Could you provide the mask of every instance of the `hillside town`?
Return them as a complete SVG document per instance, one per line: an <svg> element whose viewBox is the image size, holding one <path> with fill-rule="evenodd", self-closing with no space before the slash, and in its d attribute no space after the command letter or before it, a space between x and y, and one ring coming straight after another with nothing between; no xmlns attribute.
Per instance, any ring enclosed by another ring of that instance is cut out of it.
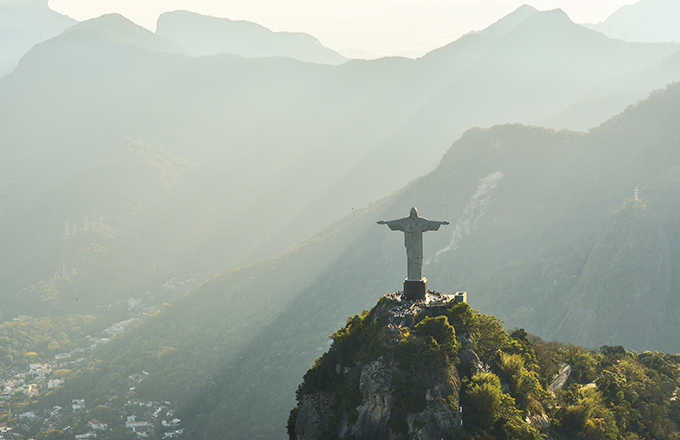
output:
<svg viewBox="0 0 680 440"><path fill-rule="evenodd" d="M135 312L133 317L114 323L102 331L103 338L89 335L78 341L74 350L55 354L52 361L29 363L26 369L6 369L0 373L0 406L5 414L0 420L0 439L37 440L44 432L51 439L81 440L86 439L170 439L180 437L184 432L180 419L175 416L176 406L167 400L162 402L142 400L136 397L136 387L148 376L149 372L141 371L131 374L126 378L127 392L122 398L111 397L105 404L90 405L84 397L76 397L58 405L44 405L40 399L49 391L55 390L63 384L69 372L84 368L93 360L93 356L98 347L109 342L141 317L154 312L158 307L143 307L141 301L130 297L127 309ZM106 415L105 420L91 416L92 412ZM23 316L18 319L29 321L31 317Z"/></svg>

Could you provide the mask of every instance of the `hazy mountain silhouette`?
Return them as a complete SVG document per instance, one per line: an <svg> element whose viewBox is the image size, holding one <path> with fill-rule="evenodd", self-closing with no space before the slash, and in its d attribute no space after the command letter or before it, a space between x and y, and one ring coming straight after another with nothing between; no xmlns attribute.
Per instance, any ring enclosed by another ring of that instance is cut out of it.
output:
<svg viewBox="0 0 680 440"><path fill-rule="evenodd" d="M623 6L617 10L603 22L596 24L584 24L584 26L601 32L609 37L632 42L680 42L680 30L677 25L680 14L680 4L673 0L641 0L636 3Z"/></svg>
<svg viewBox="0 0 680 440"><path fill-rule="evenodd" d="M649 66L632 75L626 75L607 81L593 89L593 97L587 97L546 118L539 118L532 122L536 124L546 126L562 126L577 130L586 130L591 127L593 120L603 119L630 104L646 98L650 90L659 89L670 83L677 81L680 70L680 51L676 51L660 61Z"/></svg>
<svg viewBox="0 0 680 440"><path fill-rule="evenodd" d="M47 0L3 0L0 4L0 46L2 50L0 54L0 77L15 68L20 58L34 45L61 33L64 29L76 23L76 21L49 9Z"/></svg>
<svg viewBox="0 0 680 440"><path fill-rule="evenodd" d="M234 21L224 18L217 18L187 11L175 11L161 14L157 23L156 34L177 42L188 48L197 55L214 55L222 53L238 54L247 58L260 57L283 56L307 62L336 65L348 61L345 57L334 51L323 46L316 38L304 33L274 32L258 24L245 21Z"/></svg>
<svg viewBox="0 0 680 440"><path fill-rule="evenodd" d="M525 6L485 31L471 34L418 60L391 58L372 61L350 61L338 66L305 63L285 57L248 59L235 55L192 57L182 54L183 48L114 14L91 20L33 48L22 59L17 69L0 80L0 173L6 183L2 237L7 246L0 291L14 295L5 312L23 308L23 288L52 285L54 276L78 268L69 282L51 295L35 296L34 314L67 310L80 294L79 304L94 304L128 294L131 289L144 292L175 274L201 280L230 267L237 267L281 252L337 218L391 192L432 169L452 140L470 126L532 120L547 116L572 103L618 74L641 72L677 49L672 45L631 44L613 40L573 24L561 11L539 12ZM60 256L66 222L79 228L99 217L113 232L91 237L103 252L87 264ZM40 308L46 297L65 306Z"/></svg>
<svg viewBox="0 0 680 440"><path fill-rule="evenodd" d="M188 438L284 438L284 423L300 376L326 346L327 337L354 309L370 307L382 292L400 290L406 270L402 235L375 224L376 220L403 217L414 204L425 217L450 220L451 224L425 236L425 273L434 289L449 293L466 289L471 306L489 311L506 320L508 329L519 325L540 336L595 346L621 343L635 349L679 350L674 331L680 321L678 297L680 255L674 245L680 238L680 218L678 160L680 85L673 85L586 134L513 124L467 131L449 150L436 169L392 195L337 221L282 256L219 275L132 331L106 346L102 355L113 372L120 366L152 372L137 388L138 395L159 399L174 398L181 402L183 416L194 429ZM154 347L171 347L175 350L162 358L154 357ZM636 184L641 188L639 200L632 197Z"/></svg>
<svg viewBox="0 0 680 440"><path fill-rule="evenodd" d="M119 14L106 14L99 17L82 22L72 26L65 30L64 34L87 29L92 30L100 34L107 39L118 43L132 45L154 52L159 52L182 53L186 55L191 55L191 52L176 42L157 35L140 26L136 25L126 18Z"/></svg>

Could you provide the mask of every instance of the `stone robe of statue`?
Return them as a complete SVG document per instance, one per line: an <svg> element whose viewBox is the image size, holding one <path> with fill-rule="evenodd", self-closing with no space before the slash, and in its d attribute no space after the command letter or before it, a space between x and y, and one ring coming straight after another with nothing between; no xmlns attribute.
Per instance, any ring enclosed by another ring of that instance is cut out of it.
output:
<svg viewBox="0 0 680 440"><path fill-rule="evenodd" d="M434 221L418 216L417 210L414 206L410 212L410 216L396 220L388 221L378 221L377 224L385 224L392 230L404 231L405 244L407 256L407 280L412 281L422 281L423 251L422 233L428 231L437 231L441 225L449 225L448 221Z"/></svg>

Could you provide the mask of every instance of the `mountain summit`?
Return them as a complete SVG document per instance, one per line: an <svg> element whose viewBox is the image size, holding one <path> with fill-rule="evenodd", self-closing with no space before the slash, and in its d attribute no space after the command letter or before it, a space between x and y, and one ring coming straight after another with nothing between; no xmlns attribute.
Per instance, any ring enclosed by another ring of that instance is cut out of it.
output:
<svg viewBox="0 0 680 440"><path fill-rule="evenodd" d="M66 28L74 24L77 21L49 9L47 0L3 0L0 4L0 49L0 76L11 71L17 64L20 58L34 45L57 35Z"/></svg>
<svg viewBox="0 0 680 440"><path fill-rule="evenodd" d="M258 24L245 21L234 21L224 18L218 18L185 11L175 11L161 14L158 20L156 34L177 42L188 48L197 55L213 55L221 53L237 54L247 58L262 57L283 56L307 62L336 65L344 63L347 59L338 53L321 45L319 41L310 35L302 33L274 32Z"/></svg>
<svg viewBox="0 0 680 440"><path fill-rule="evenodd" d="M412 302L399 293L384 295L372 309L349 319L344 327L331 335L332 345L307 372L296 393L297 406L290 412L287 429L290 440L350 439L355 440L442 440L465 439L539 440L548 438L585 439L630 438L669 439L677 438L680 407L677 397L680 381L680 356L648 352L639 354L617 347L602 346L598 353L570 345L544 342L519 329L507 334L496 317L473 312L465 302L451 301L452 297L429 291L426 299Z"/></svg>
<svg viewBox="0 0 680 440"><path fill-rule="evenodd" d="M190 52L179 44L155 34L142 27L135 24L120 14L115 13L113 14L106 14L99 17L82 22L72 26L65 30L64 34L81 30L88 29L93 30L109 40L124 44L136 46L154 52L164 52L190 54Z"/></svg>

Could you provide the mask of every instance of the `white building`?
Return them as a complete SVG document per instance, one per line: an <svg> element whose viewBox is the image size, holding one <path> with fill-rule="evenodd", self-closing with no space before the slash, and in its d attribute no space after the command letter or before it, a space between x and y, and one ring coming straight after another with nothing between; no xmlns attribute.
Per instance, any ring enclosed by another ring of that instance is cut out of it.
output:
<svg viewBox="0 0 680 440"><path fill-rule="evenodd" d="M72 409L73 411L85 409L85 400L83 399L73 399L72 402Z"/></svg>
<svg viewBox="0 0 680 440"><path fill-rule="evenodd" d="M31 397L35 396L39 394L38 387L36 384L31 384L29 385L24 387L23 391L23 395L24 394L28 396Z"/></svg>
<svg viewBox="0 0 680 440"><path fill-rule="evenodd" d="M91 419L88 423L88 424L92 429L97 430L104 430L108 429L108 425L96 419Z"/></svg>
<svg viewBox="0 0 680 440"><path fill-rule="evenodd" d="M62 383L63 383L63 380L55 379L50 379L47 383L48 389L56 388L58 386Z"/></svg>

